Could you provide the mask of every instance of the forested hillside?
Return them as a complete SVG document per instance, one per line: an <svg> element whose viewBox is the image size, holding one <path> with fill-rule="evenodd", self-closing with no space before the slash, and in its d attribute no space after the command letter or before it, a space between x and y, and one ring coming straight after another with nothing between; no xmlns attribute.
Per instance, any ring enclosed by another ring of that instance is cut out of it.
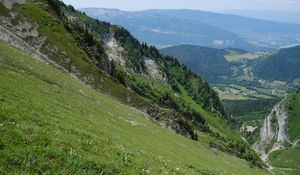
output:
<svg viewBox="0 0 300 175"><path fill-rule="evenodd" d="M228 62L225 57L225 55L229 54L229 50L223 49L217 49L198 46L184 45L180 46L175 46L166 48L159 50L164 54L173 56L179 59L182 63L186 65L191 69L201 75L210 83L218 83L222 82L222 76L230 76L232 73L231 67L235 65L231 62Z"/></svg>
<svg viewBox="0 0 300 175"><path fill-rule="evenodd" d="M277 53L267 57L259 60L253 63L253 69L254 75L262 79L265 79L270 81L277 80L288 82L292 83L294 80L299 78L300 76L300 46L290 48L282 49Z"/></svg>

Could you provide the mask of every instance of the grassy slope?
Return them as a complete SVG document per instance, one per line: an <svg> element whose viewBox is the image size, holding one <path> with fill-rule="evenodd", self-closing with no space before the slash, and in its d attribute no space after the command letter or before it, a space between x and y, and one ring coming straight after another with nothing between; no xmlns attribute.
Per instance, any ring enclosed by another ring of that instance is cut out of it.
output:
<svg viewBox="0 0 300 175"><path fill-rule="evenodd" d="M287 126L288 130L287 130L290 140L294 141L298 139L300 139L300 100L299 91L298 93L294 93L290 95L289 95L287 103L288 117L288 121Z"/></svg>
<svg viewBox="0 0 300 175"><path fill-rule="evenodd" d="M282 173L284 172L285 173L290 175L299 174L300 172L300 166L299 161L300 163L300 145L298 144L299 145L283 150L276 151L270 154L269 159L269 160L272 165L272 166L277 167L278 171Z"/></svg>
<svg viewBox="0 0 300 175"><path fill-rule="evenodd" d="M201 116L207 120L210 127L214 132L217 132L225 138L229 139L242 141L236 132L231 131L229 127L224 121L224 120L219 118L215 113L206 110L200 105L195 103L195 100L193 100L188 93L186 88L182 88L181 90L184 95L180 95L180 98L177 100L183 101L191 105L193 109L197 111ZM135 78L138 83L144 84L151 82L150 88L154 88L148 93L154 93L161 94L161 93L170 91L172 94L173 92L172 90L171 92L169 86L163 83L157 81L152 78L146 77L144 76L134 75ZM81 23L83 21L88 24L92 24L95 23L95 19L91 19L86 16L81 14L82 13L77 13L73 14L71 13L68 15L76 15L76 17L80 18ZM172 76L180 76L184 74L184 72L176 72L178 71L182 71L180 68L176 67L172 67L172 69L173 70L169 69L170 72L174 71ZM195 87L196 86L200 86L203 82L194 82ZM96 29L94 34L101 32L102 31L96 31L99 29ZM112 31L115 26L110 26L110 27ZM178 75L175 73L179 73ZM192 80L196 81L196 79ZM147 83L143 83L146 81ZM131 51L133 50L128 50Z"/></svg>
<svg viewBox="0 0 300 175"><path fill-rule="evenodd" d="M281 168L294 169L292 170L281 170L288 174L299 174L300 172L300 145L299 142L297 146L287 147L286 149L273 152L269 157L270 163L271 161L272 166ZM289 139L293 142L299 139L300 137L300 126L299 128L300 122L300 106L299 91L298 93L294 93L289 95L286 102L286 109L288 114L287 127L287 131Z"/></svg>
<svg viewBox="0 0 300 175"><path fill-rule="evenodd" d="M127 102L127 95L133 99L131 102L134 106L138 106L144 104L145 99L140 97L133 93L129 91L118 82L114 79L106 75L103 71L99 70L95 64L91 62L86 53L77 45L75 40L73 36L67 31L62 23L58 22L59 21L56 16L54 11L50 10L43 10L37 3L32 0L27 0L25 5L17 6L13 7L16 11L31 22L36 23L39 25L38 31L41 36L47 36L47 42L59 48L59 53L66 52L72 62L69 64L64 63L61 58L56 55L50 55L50 58L68 70L71 66L71 64L76 66L76 67L81 74L80 78L83 78L85 76L93 76L93 81L88 83L93 85L97 90L110 94L115 97L119 100L125 103ZM44 4L49 2L46 0L42 0L38 3ZM42 48L42 50L46 50L46 48Z"/></svg>
<svg viewBox="0 0 300 175"><path fill-rule="evenodd" d="M100 94L91 88L73 80L68 76L48 66L38 62L1 42L0 43L0 82L0 133L0 174L18 174L22 173L29 174L37 173L56 174L94 174L102 172L109 174L122 174L151 173L200 174L206 172L210 174L265 174L262 170L251 168L247 162L217 151L210 150L200 142L196 142L174 134L146 119L142 114L130 109L106 96Z"/></svg>
<svg viewBox="0 0 300 175"><path fill-rule="evenodd" d="M98 89L98 86L101 86L101 90L109 93L113 96L124 102L126 102L129 91L118 83L114 82L110 78L105 76L102 72L97 69L96 66L91 63L86 54L81 48L76 45L76 41L68 31L64 28L63 24L57 22L58 19L54 20L55 17L56 16L42 9L35 3L31 0L27 0L25 5L20 6L16 6L16 10L23 15L28 19L39 24L39 31L42 36L48 36L48 42L58 47L62 51L66 52L72 61L76 66L82 74L92 74L95 79L96 88ZM162 83L157 83L157 81L153 79L143 78L146 76L142 76L138 77L135 77L141 81L155 81L156 91L160 93L169 87ZM92 23L94 21L80 13L76 13L76 17L80 18L81 22L83 21L88 23ZM145 98L136 97L131 101L137 100L136 104L137 103L144 102ZM132 93L130 97L131 97L135 94ZM59 62L59 59L54 61ZM61 40L62 37L65 40Z"/></svg>
<svg viewBox="0 0 300 175"><path fill-rule="evenodd" d="M15 6L14 8L20 15L25 17L31 22L37 23L39 26L38 30L41 36L48 36L48 43L57 46L59 53L66 52L70 58L72 65L76 65L77 69L82 73L80 78L91 75L93 76L93 82L89 82L96 89L102 92L107 93L121 102L142 109L152 101L141 97L124 87L118 82L98 69L90 60L83 48L76 43L77 34L71 32L70 34L51 7L47 6L47 0L35 1L31 0L27 0L25 5ZM204 118L206 119L209 127L214 133L210 133L210 136L205 136L206 140L205 144L214 143L224 146L225 145L227 150L231 152L235 152L240 150L241 144L247 149L243 156L248 156L246 160L258 159L258 157L253 156L253 154L241 138L239 134L231 130L227 124L215 114L204 109L189 96L187 91L182 89L182 94L176 100L180 105L182 101L183 103L188 104ZM84 25L89 24L93 31L92 33L99 38L105 30L107 30L107 26L103 28L98 25L93 25L100 23L78 12L65 11L64 14L68 16L74 16L79 19L77 23ZM155 83L155 88L152 89L153 85L150 84L151 89L146 92L153 93L161 93L165 91L169 91L170 87L160 83ZM50 54L50 58L67 69L71 66L63 62L59 54L53 55ZM178 69L178 64L176 68L172 67L173 75L171 76L176 76L179 71L183 71L182 69ZM152 82L156 80L146 78L142 78L138 83L147 81L148 82ZM199 82L190 83L197 88L199 87ZM115 26L110 26L108 29L115 29ZM41 50L43 51L47 50L44 45ZM138 75L134 77L138 80ZM19 16L17 19L22 20ZM128 51L132 51L130 47ZM178 75L183 75L181 72ZM198 135L202 135L199 132Z"/></svg>

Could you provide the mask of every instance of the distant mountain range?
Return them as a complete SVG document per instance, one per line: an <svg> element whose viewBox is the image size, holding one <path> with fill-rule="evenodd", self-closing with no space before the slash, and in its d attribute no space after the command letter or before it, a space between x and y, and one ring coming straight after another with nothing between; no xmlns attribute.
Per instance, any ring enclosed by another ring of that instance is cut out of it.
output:
<svg viewBox="0 0 300 175"><path fill-rule="evenodd" d="M87 15L116 24L124 26L142 41L161 47L184 44L198 45L219 48L226 48L231 47L244 49L250 51L254 51L272 48L279 48L288 45L292 45L300 43L300 24L291 24L269 21L234 15L221 14L194 10L149 10L134 12L128 12L115 9L88 8L82 9Z"/></svg>
<svg viewBox="0 0 300 175"><path fill-rule="evenodd" d="M277 11L259 10L227 10L229 11L224 11L221 13L233 14L248 17L267 20L280 22L287 23L293 23L300 24L300 11Z"/></svg>
<svg viewBox="0 0 300 175"><path fill-rule="evenodd" d="M183 19L176 17L157 14L150 12L146 11L136 12L126 12L117 10L103 9L83 9L84 12L91 17L106 21L123 26L133 33L133 35L140 39L141 41L161 47L164 47L172 45L187 44L201 45L205 46L222 48L227 47L236 47L240 46L243 48L252 48L252 46L246 42L240 37L233 33L218 27L200 21Z"/></svg>

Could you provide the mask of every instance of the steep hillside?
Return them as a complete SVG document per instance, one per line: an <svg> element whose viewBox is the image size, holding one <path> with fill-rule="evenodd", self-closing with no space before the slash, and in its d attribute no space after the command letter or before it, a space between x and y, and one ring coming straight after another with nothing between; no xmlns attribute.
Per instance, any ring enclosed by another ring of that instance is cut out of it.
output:
<svg viewBox="0 0 300 175"><path fill-rule="evenodd" d="M31 55L35 58L41 60L70 75L75 79L110 97L147 114L162 126L168 128L172 131L194 140L201 140L199 134L204 135L207 140L206 144L212 147L245 159L254 165L263 166L259 158L244 140L227 125L231 119L227 117L218 96L203 79L173 58L168 56L162 56L156 48L139 42L124 28L90 18L82 13L75 10L72 6L68 6L57 0L43 0L39 1L27 0L18 0L10 1L2 0L0 4L1 10L0 25L0 38L16 48Z"/></svg>
<svg viewBox="0 0 300 175"><path fill-rule="evenodd" d="M182 63L186 65L191 69L201 75L210 83L222 82L222 76L230 76L232 73L231 67L235 64L227 61L225 57L229 52L226 50L217 49L198 46L184 45L180 46L175 46L166 48L159 50L163 53L167 55L173 56L179 59Z"/></svg>
<svg viewBox="0 0 300 175"><path fill-rule="evenodd" d="M60 71L11 47L0 41L0 100L0 174L175 174L268 174L259 168L250 168L249 162L242 160L223 152L209 149L208 145L209 137L199 133L200 143L175 134L151 121L151 117L146 114L124 105L114 100L109 96L100 93Z"/></svg>
<svg viewBox="0 0 300 175"><path fill-rule="evenodd" d="M279 50L279 52L270 56L268 56L253 63L253 71L254 75L262 79L269 80L269 81L278 80L293 83L294 80L299 78L300 76L300 46L295 46L297 47L288 48Z"/></svg>
<svg viewBox="0 0 300 175"><path fill-rule="evenodd" d="M271 169L282 173L284 172L287 174L296 174L300 172L299 161L300 149L299 142L300 136L300 132L299 128L300 122L299 118L300 114L299 112L300 106L300 98L299 91L296 93L290 94L282 101L275 106L270 113L264 120L264 124L261 129L260 134L259 140L253 146L256 151L260 154L263 159L271 165Z"/></svg>
<svg viewBox="0 0 300 175"><path fill-rule="evenodd" d="M162 101L164 96L171 104L179 105L177 101L173 102L172 99L168 99L170 93L170 98L174 98L171 87L167 82L171 79L173 82L180 81L180 85L186 88L191 82L200 85L194 89L191 89L186 93L190 95L201 91L208 96L193 96L195 103L205 103L207 110L216 110L223 114L222 107L218 102L217 96L205 83L200 77L195 76L188 76L193 73L187 72L184 67L171 58L162 60L159 67L158 58L152 55L158 54L155 49L141 44L136 40L124 29L91 19L57 1L49 1L51 6L49 6L44 2L35 3L31 1L27 1L25 5L19 6L15 6L15 10L19 13L16 17L2 17L3 27L3 38L15 46L27 51L30 49L37 52L47 61L70 73L75 77L101 91L106 92L126 103L145 111L149 111L153 108L157 108L154 104L154 100L160 100L163 105L170 108L174 107ZM172 64L178 78L171 72L166 72L165 70L172 71L172 69L167 69L168 64ZM185 83L180 80L181 76L183 77L187 76L190 82ZM182 118L184 112L180 105L177 110L182 114L180 118ZM204 119L198 113L198 121L205 123ZM132 92L132 90L147 98L147 99L141 97ZM106 74L112 75L120 80L123 85L114 78ZM180 119L180 122L186 123L186 127L191 125ZM16 45L14 42L16 37L19 41ZM193 135L191 128L189 126L190 135ZM41 9L47 7L49 12ZM159 91L151 88L161 88ZM87 25L90 29L85 29ZM152 86L148 85L152 82Z"/></svg>

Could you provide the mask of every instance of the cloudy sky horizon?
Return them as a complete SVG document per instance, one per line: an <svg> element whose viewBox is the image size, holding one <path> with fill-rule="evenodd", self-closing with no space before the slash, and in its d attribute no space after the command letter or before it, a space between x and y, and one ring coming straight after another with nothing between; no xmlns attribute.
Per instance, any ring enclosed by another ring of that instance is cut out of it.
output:
<svg viewBox="0 0 300 175"><path fill-rule="evenodd" d="M257 10L280 11L300 11L300 0L131 0L129 1L121 0L63 0L66 4L70 4L77 8L93 7L106 8L115 8L123 10L132 11L150 9L194 9L199 10L218 11L237 10L237 9L241 10L245 9L250 10Z"/></svg>

